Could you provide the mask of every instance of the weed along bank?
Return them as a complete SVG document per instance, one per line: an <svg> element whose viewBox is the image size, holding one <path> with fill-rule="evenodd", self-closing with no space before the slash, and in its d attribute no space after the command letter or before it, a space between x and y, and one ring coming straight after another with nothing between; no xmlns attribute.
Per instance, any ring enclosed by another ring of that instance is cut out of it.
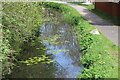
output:
<svg viewBox="0 0 120 80"><path fill-rule="evenodd" d="M114 43L109 40L94 26L93 26L86 20L73 8L67 5L59 3L49 2L16 2L12 2L10 3L3 3L3 12L4 12L2 20L3 20L2 25L3 32L2 53L1 58L3 66L2 73L3 71L3 78L96 78L100 79L105 78L118 78L118 73L117 56L112 56L118 54L113 52L117 52L118 48Z"/></svg>

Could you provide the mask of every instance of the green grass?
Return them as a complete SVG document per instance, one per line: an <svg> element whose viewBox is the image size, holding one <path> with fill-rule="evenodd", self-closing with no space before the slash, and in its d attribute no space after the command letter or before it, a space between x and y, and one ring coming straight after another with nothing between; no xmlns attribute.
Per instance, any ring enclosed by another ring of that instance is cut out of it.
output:
<svg viewBox="0 0 120 80"><path fill-rule="evenodd" d="M87 23L83 22L82 22L80 26L76 27L76 29L78 33L79 36L80 34L82 35L78 38L82 39L80 41L80 45L82 49L83 47L82 51L83 55L81 57L81 61L84 66L88 68L83 69L82 74L79 75L80 78L96 78L100 77L105 78L114 78L118 77L118 48L114 43L109 40L101 33L101 35L92 35L87 32L90 32L94 27ZM81 30L80 27L82 27L82 26L87 28L85 28ZM91 44L91 40L88 39L92 38L92 42L95 42ZM90 44L90 49L89 47L87 48L85 47L89 46ZM91 29L89 28L92 27ZM90 27L87 27L88 26Z"/></svg>
<svg viewBox="0 0 120 80"><path fill-rule="evenodd" d="M77 34L78 34L79 43L80 45L81 55L80 59L81 63L84 67L81 71L81 74L78 75L78 78L118 78L118 56L117 58L118 52L118 47L112 42L105 37L102 33L99 35L94 35L89 32L92 30L97 28L93 26L87 21L73 8L69 6L63 4L53 3L54 2L48 3L50 2L46 3L45 2L43 3L45 7L51 9L51 10L55 10L63 14L64 18L67 22L73 26L76 33Z"/></svg>
<svg viewBox="0 0 120 80"><path fill-rule="evenodd" d="M113 24L120 25L120 19L117 19L111 16L110 16L103 12L95 9L94 6L95 5L86 5L81 3L73 2L68 2L70 3L80 5L87 8L89 10L102 18L107 20L113 23Z"/></svg>

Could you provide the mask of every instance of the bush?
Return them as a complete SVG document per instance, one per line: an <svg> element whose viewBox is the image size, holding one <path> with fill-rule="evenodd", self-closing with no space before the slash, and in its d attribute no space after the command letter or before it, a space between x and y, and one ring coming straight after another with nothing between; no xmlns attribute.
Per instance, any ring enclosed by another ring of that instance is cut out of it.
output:
<svg viewBox="0 0 120 80"><path fill-rule="evenodd" d="M40 28L38 27L42 24L43 20L43 15L40 11L41 8L40 7L38 3L34 3L30 2L29 3L25 2L6 2L8 3L3 2L2 7L3 5L3 9L2 24L3 41L2 44L2 54L1 54L2 56L0 57L0 61L2 61L3 67L2 65L3 69L3 75L7 74L11 72L12 65L13 65L12 61L15 60L15 58L14 60L15 55L19 53L21 49L21 44L24 44L22 43L27 42L31 40L35 35L36 30Z"/></svg>

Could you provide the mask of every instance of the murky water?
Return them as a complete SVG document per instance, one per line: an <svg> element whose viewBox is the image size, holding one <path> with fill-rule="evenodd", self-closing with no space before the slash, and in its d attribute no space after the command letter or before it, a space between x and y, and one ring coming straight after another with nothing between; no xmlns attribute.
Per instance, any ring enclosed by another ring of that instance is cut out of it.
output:
<svg viewBox="0 0 120 80"><path fill-rule="evenodd" d="M41 26L39 31L42 33L38 35L42 37L42 41L46 48L50 48L48 50L44 51L40 50L36 50L37 47L43 46L38 42L36 41L34 45L35 46L31 46L31 44L28 44L24 45L24 50L20 56L20 60L24 60L30 57L39 56L37 55L44 54L51 54L52 59L56 60L55 62L48 64L39 63L34 65L29 66L21 63L18 63L19 67L17 67L14 69L12 74L6 77L15 78L76 78L77 76L80 72L81 66L80 68L80 63L79 59L80 57L79 44L76 38L76 36L72 28L72 26L67 23L62 17L62 15L56 12L49 12L49 10L44 12L46 20L44 24Z"/></svg>

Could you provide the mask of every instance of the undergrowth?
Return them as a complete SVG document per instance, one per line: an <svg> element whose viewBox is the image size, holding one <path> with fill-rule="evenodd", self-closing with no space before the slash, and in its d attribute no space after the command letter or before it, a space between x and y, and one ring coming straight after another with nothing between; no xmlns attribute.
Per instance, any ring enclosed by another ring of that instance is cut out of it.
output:
<svg viewBox="0 0 120 80"><path fill-rule="evenodd" d="M33 39L36 33L36 30L40 29L39 28L39 27L43 21L43 17L42 19L43 14L40 11L40 7L37 3L17 2L3 2L2 5L3 8L2 13L3 11L2 18L2 44L1 51L2 51L0 55L0 62L2 62L2 75L10 74L14 64L12 63L17 60L15 59L16 55L20 52L22 48L21 49L21 45L28 42L32 40L32 37Z"/></svg>

